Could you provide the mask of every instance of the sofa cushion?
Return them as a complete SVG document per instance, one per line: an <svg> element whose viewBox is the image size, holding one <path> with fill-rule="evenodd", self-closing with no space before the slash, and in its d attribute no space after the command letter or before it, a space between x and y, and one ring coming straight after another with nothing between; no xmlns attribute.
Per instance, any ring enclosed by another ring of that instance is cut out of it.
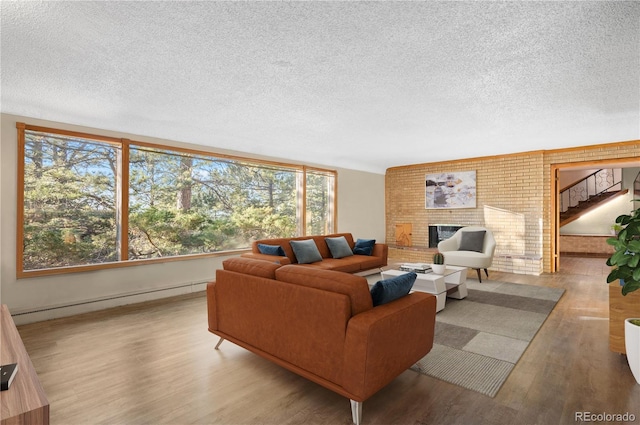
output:
<svg viewBox="0 0 640 425"><path fill-rule="evenodd" d="M357 260L360 265L361 270L368 270L385 266L387 264L382 257L363 255L356 254L352 257Z"/></svg>
<svg viewBox="0 0 640 425"><path fill-rule="evenodd" d="M316 235L309 238L314 241L319 252L323 260L327 258L332 258L330 251L325 240L326 237L332 237L335 235Z"/></svg>
<svg viewBox="0 0 640 425"><path fill-rule="evenodd" d="M347 295L350 299L351 303L351 314L355 315L368 310L372 309L372 301L367 281L364 277L359 276L332 270L323 270L315 267L300 265L287 265L279 268L276 272L276 279L280 281L302 285L314 288L338 293Z"/></svg>
<svg viewBox="0 0 640 425"><path fill-rule="evenodd" d="M293 240L289 242L291 246L298 263L303 264L311 263L321 261L323 259L313 239L309 239L305 240Z"/></svg>
<svg viewBox="0 0 640 425"><path fill-rule="evenodd" d="M269 255L280 256L286 256L286 254L281 246L279 245L258 244L257 246L260 253Z"/></svg>
<svg viewBox="0 0 640 425"><path fill-rule="evenodd" d="M367 255L372 255L373 250L376 240L374 239L357 239L357 240L353 249L354 254Z"/></svg>
<svg viewBox="0 0 640 425"><path fill-rule="evenodd" d="M275 279L275 271L282 266L279 264L267 261L240 257L236 258L231 258L223 261L223 266L224 270L232 271L266 278Z"/></svg>
<svg viewBox="0 0 640 425"><path fill-rule="evenodd" d="M352 255L352 256L341 258L340 259L328 258L323 259L323 261L315 263L310 264L306 264L303 266L327 270L333 270L342 272L351 273L359 272L361 269L361 261L357 257L363 258L359 256Z"/></svg>
<svg viewBox="0 0 640 425"><path fill-rule="evenodd" d="M484 245L484 240L486 231L482 230L483 231L462 231L461 234L460 246L459 246L458 250L463 251L469 251L482 252Z"/></svg>
<svg viewBox="0 0 640 425"><path fill-rule="evenodd" d="M354 255L352 250L344 236L338 237L329 237L325 238L325 241L333 258L338 259Z"/></svg>
<svg viewBox="0 0 640 425"><path fill-rule="evenodd" d="M380 305L385 304L407 295L411 289L417 277L417 273L411 272L388 279L382 280L375 283L373 287L370 291L373 305L374 307Z"/></svg>

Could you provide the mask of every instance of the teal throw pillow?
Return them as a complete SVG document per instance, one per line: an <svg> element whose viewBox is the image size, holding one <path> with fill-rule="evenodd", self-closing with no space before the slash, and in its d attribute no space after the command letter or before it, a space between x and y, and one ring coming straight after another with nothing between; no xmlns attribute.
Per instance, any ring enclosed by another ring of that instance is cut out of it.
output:
<svg viewBox="0 0 640 425"><path fill-rule="evenodd" d="M260 253L269 255L280 256L284 256L286 255L282 247L278 245L258 244L257 246Z"/></svg>
<svg viewBox="0 0 640 425"><path fill-rule="evenodd" d="M400 298L408 294L410 291L418 275L412 271L392 278L378 281L370 290L374 307L380 305L385 304Z"/></svg>
<svg viewBox="0 0 640 425"><path fill-rule="evenodd" d="M306 264L315 262L322 261L322 257L313 239L307 239L309 240L291 241L290 240L290 244L298 263L301 264Z"/></svg>
<svg viewBox="0 0 640 425"><path fill-rule="evenodd" d="M333 258L341 258L354 255L345 237L343 236L339 236L341 237L325 238L325 240Z"/></svg>
<svg viewBox="0 0 640 425"><path fill-rule="evenodd" d="M353 251L354 254L367 255L371 256L373 252L373 248L376 242L376 239L357 239Z"/></svg>
<svg viewBox="0 0 640 425"><path fill-rule="evenodd" d="M468 251L483 252L484 240L486 231L482 230L483 231L463 231L461 234L461 239L460 246L458 250L463 251Z"/></svg>

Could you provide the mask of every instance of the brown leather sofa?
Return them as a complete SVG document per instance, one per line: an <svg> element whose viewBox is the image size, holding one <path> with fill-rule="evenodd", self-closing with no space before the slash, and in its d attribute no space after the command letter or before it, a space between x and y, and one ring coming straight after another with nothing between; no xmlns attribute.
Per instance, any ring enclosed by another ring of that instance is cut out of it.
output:
<svg viewBox="0 0 640 425"><path fill-rule="evenodd" d="M303 265L306 267L310 267L354 273L360 272L382 267L387 265L388 247L386 244L378 243L374 244L372 255L362 255L358 254L342 258L333 258L325 240L327 238L344 236L352 250L355 245L355 242L351 233L339 233L327 235L299 237L293 238L282 238L258 240L252 243L252 252L242 254L241 257L263 260L273 262L278 262L283 265L288 264L298 264L297 259L290 244L290 241L313 239L322 257L322 261ZM263 254L258 249L258 244L273 245L280 245L284 251L285 256L278 256Z"/></svg>
<svg viewBox="0 0 640 425"><path fill-rule="evenodd" d="M234 258L223 261L223 270L216 271L216 281L207 285L208 330L221 337L215 349L226 339L285 368L350 399L353 422L359 425L362 413L362 403L414 364L431 350L434 336L436 297L426 293L416 292L374 308L366 278L357 275L294 265L284 265L246 258Z"/></svg>

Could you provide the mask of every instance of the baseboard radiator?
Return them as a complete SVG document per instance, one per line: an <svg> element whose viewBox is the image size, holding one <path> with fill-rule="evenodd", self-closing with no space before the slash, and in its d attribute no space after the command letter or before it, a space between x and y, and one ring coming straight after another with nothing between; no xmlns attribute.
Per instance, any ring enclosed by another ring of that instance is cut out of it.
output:
<svg viewBox="0 0 640 425"><path fill-rule="evenodd" d="M49 306L31 309L12 311L12 316L16 325L31 323L95 311L115 307L147 301L175 296L205 291L208 282L214 280L213 278L209 281L185 283L168 287L150 289L80 301L53 306Z"/></svg>

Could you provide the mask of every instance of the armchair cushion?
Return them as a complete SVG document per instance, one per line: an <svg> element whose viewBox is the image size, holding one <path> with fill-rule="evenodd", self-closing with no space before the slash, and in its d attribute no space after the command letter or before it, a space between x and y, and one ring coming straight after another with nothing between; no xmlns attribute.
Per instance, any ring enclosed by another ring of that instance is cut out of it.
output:
<svg viewBox="0 0 640 425"><path fill-rule="evenodd" d="M378 281L371 290L372 301L374 307L380 305L391 302L408 294L416 280L418 274L411 272L388 279Z"/></svg>
<svg viewBox="0 0 640 425"><path fill-rule="evenodd" d="M487 232L483 230L481 231L466 231L461 233L461 237L459 249L461 251L468 251L483 252L485 233Z"/></svg>

